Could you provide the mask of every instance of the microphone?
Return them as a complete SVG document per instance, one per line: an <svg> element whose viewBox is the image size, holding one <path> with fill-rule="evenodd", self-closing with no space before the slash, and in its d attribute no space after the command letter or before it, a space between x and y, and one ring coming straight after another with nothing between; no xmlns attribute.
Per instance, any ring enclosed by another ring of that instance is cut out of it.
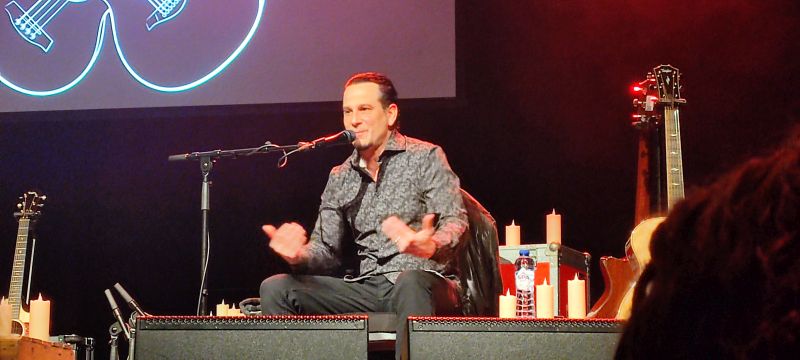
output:
<svg viewBox="0 0 800 360"><path fill-rule="evenodd" d="M355 140L356 135L354 131L350 130L345 130L335 134L325 137L321 137L310 142L301 142L297 145L301 145L300 146L297 151L303 151L330 146L341 145L351 143Z"/></svg>
<svg viewBox="0 0 800 360"><path fill-rule="evenodd" d="M137 315L142 316L148 315L140 306L130 295L119 283L114 283L114 287L119 293L123 298L128 305Z"/></svg>

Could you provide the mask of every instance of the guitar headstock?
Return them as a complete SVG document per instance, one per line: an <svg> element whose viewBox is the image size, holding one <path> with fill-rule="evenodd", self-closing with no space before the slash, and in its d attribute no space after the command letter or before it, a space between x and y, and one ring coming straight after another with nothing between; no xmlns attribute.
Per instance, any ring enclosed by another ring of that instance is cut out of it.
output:
<svg viewBox="0 0 800 360"><path fill-rule="evenodd" d="M681 99L680 92L680 73L678 69L670 65L661 65L653 69L656 86L661 102L671 103L676 102L685 102L685 100Z"/></svg>
<svg viewBox="0 0 800 360"><path fill-rule="evenodd" d="M646 79L633 85L631 90L634 95L633 105L635 112L632 125L640 129L646 128L650 126L655 126L660 124L661 113L656 107L660 105L675 106L687 102L680 97L680 73L678 69L670 65L660 65L647 74Z"/></svg>
<svg viewBox="0 0 800 360"><path fill-rule="evenodd" d="M19 219L35 219L41 214L41 210L47 197L36 191L27 191L20 197L20 201L17 205L18 210L14 215Z"/></svg>

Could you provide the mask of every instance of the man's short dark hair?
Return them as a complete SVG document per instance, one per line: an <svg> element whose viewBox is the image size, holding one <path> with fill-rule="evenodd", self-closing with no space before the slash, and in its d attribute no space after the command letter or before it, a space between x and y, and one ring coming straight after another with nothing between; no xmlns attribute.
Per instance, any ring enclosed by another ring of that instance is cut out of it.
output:
<svg viewBox="0 0 800 360"><path fill-rule="evenodd" d="M396 104L398 99L398 94L391 80L386 75L375 72L364 72L353 75L349 78L345 84L345 88L351 85L361 83L369 82L377 84L381 93L380 101L384 109L388 108L392 103Z"/></svg>

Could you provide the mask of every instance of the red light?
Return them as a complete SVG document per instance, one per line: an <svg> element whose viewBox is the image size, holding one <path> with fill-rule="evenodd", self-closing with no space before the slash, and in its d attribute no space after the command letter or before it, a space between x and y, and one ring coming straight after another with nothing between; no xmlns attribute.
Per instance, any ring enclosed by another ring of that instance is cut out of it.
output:
<svg viewBox="0 0 800 360"><path fill-rule="evenodd" d="M633 91L636 92L640 92L644 89L643 88L637 85L634 85L632 88Z"/></svg>

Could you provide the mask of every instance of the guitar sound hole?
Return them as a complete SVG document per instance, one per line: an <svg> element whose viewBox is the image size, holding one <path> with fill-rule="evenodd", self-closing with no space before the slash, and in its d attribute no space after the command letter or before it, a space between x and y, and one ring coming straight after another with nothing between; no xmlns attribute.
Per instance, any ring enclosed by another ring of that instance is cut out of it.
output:
<svg viewBox="0 0 800 360"><path fill-rule="evenodd" d="M12 321L12 326L11 333L17 335L24 335L25 333L25 328L21 322L17 320Z"/></svg>

